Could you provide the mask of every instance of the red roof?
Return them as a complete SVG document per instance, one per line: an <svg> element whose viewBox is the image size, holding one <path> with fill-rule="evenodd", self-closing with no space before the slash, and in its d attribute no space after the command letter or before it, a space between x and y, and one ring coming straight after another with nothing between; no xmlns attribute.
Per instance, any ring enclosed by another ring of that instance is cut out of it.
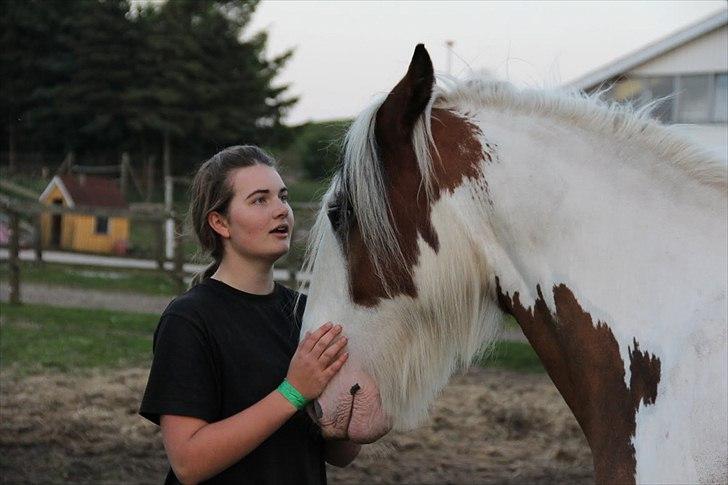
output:
<svg viewBox="0 0 728 485"><path fill-rule="evenodd" d="M105 177L86 175L61 175L60 178L62 182L76 206L98 207L127 208L127 203L124 196L121 192L117 181Z"/></svg>

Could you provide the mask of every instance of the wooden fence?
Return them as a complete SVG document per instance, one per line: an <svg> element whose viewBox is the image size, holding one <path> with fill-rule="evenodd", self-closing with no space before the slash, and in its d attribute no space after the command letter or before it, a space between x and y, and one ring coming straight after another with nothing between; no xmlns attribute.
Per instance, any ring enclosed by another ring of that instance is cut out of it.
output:
<svg viewBox="0 0 728 485"><path fill-rule="evenodd" d="M41 219L44 214L55 215L79 215L112 218L127 218L132 225L146 226L143 236L143 248L132 246L133 252L123 258L156 262L155 269L171 277L175 282L178 292L182 292L186 287L184 266L191 258L195 245L184 230L182 217L172 211L157 210L146 212L97 207L71 208L59 206L48 206L33 202L20 201L0 196L0 213L6 215L9 240L7 245L10 293L10 301L18 304L21 300L20 292L21 270L20 257L22 228L26 228L26 233L34 233L31 244L34 255L33 261L41 266L44 261L44 252L52 248L43 244ZM306 237L318 209L318 204L294 204L293 209L298 216L296 226L297 240L292 243L292 250L283 262L283 269L287 270L289 284L296 284ZM165 253L165 226L168 219L174 220L174 238L172 258L167 260ZM93 253L74 252L78 254L91 254Z"/></svg>

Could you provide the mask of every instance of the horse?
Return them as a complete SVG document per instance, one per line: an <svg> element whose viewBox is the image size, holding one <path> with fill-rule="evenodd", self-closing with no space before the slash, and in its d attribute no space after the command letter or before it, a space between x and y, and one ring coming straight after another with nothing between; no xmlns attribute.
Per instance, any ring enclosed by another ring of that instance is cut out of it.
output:
<svg viewBox="0 0 728 485"><path fill-rule="evenodd" d="M426 48L418 44L406 73L390 93L377 99L354 120L345 138L341 165L331 181L312 229L304 270L311 273L301 334L326 320L341 322L349 339L349 360L308 410L325 437L371 444L392 429L410 429L427 417L428 406L455 371L463 368L495 342L506 314L514 317L583 430L592 452L597 483L686 483L725 482L728 464L726 315L728 179L725 165L650 117L649 110L604 102L600 96L521 88L483 76L460 80L447 77L438 83Z"/></svg>

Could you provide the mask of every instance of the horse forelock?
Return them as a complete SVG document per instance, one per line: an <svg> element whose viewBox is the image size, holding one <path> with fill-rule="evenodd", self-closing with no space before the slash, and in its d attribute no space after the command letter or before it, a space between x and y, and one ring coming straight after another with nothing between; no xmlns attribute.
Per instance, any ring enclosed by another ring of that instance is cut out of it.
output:
<svg viewBox="0 0 728 485"><path fill-rule="evenodd" d="M310 270L313 266L317 244L321 237L320 232L327 229L326 216L328 204L336 197L348 200L356 216L356 223L376 274L381 281L388 296L393 296L403 292L403 288L386 275L394 268L407 274L398 280L411 279L412 266L408 261L400 240L400 229L395 225L390 198L387 189L387 176L380 156L375 134L376 114L385 98L381 97L364 110L353 122L345 137L344 144L343 162L322 202L322 206L309 239L309 246L304 266ZM414 126L412 137L412 145L421 181L418 193L422 191L427 199L432 200L434 191L433 160L430 150L433 145L431 119L432 100Z"/></svg>
<svg viewBox="0 0 728 485"><path fill-rule="evenodd" d="M399 242L397 229L393 224L392 208L387 191L384 168L379 156L379 150L375 133L376 115L385 98L381 98L360 114L354 121L345 138L343 163L341 168L338 191L351 203L362 240L370 255L375 272L382 282L387 293L392 294L398 289L391 288L385 275L386 268L397 267L406 268L405 257Z"/></svg>

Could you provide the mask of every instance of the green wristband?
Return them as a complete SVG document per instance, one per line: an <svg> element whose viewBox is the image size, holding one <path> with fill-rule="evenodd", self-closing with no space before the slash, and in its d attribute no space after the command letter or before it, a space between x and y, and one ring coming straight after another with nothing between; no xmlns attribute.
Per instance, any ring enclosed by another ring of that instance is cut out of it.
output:
<svg viewBox="0 0 728 485"><path fill-rule="evenodd" d="M308 401L287 379L284 379L282 383L278 386L277 391L281 393L295 408L300 410L305 407Z"/></svg>

